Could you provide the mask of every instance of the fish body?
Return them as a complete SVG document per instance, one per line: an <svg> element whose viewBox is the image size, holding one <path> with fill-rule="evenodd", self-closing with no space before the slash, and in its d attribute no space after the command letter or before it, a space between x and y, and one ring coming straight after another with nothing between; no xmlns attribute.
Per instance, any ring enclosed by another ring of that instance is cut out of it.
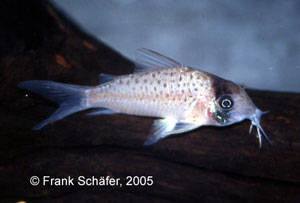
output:
<svg viewBox="0 0 300 203"><path fill-rule="evenodd" d="M186 132L205 125L224 126L239 122L247 118L251 120L253 125L259 126L257 131L261 142L260 129L267 138L259 123L262 113L253 103L243 88L232 82L201 70L190 68L172 59L162 55L154 51L146 49L141 49L139 60L139 69L133 74L119 76L115 76L100 74L100 84L95 87L88 87L72 85L47 81L27 81L20 83L19 87L23 88L41 95L60 104L60 108L47 119L35 127L35 129L40 129L47 124L58 120L78 111L93 108L99 109L94 112L88 114L91 115L109 114L120 113L141 116L145 116L161 118L155 121L149 136L145 143L147 145L152 144L163 138L172 134L176 134Z"/></svg>
<svg viewBox="0 0 300 203"><path fill-rule="evenodd" d="M91 89L85 90L85 97L89 98L87 105L93 106L104 107L122 113L141 116L147 116L165 118L173 118L180 122L187 122L200 124L200 125L206 122L207 115L206 109L208 109L209 102L212 98L211 82L207 73L189 68L185 67L182 68L174 67L164 68L143 73L138 73L117 77L112 81Z"/></svg>

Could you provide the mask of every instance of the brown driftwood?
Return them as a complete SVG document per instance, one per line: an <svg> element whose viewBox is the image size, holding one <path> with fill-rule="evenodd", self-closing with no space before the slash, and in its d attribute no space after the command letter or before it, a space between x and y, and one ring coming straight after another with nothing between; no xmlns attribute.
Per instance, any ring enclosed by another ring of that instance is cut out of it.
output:
<svg viewBox="0 0 300 203"><path fill-rule="evenodd" d="M47 118L58 106L40 97L17 88L17 84L21 81L34 79L55 81L85 85L97 85L99 73L124 74L132 72L133 64L108 47L79 30L46 1L34 1L23 4L24 14L13 22L23 22L21 31L18 24L6 27L5 32L10 39L1 50L1 69L2 73L0 99L1 104L0 115L0 202L10 202L20 200L39 201L53 199L59 202L94 201L115 201L121 199L125 201L230 201L246 200L275 201L300 201L300 123L298 117L300 113L300 94L259 91L249 90L250 96L261 110L272 110L269 114L264 116L262 124L273 143L273 147L264 142L260 151L255 134L248 135L250 122L246 121L232 126L221 128L203 127L183 135L163 140L148 148L142 145L146 138L153 120L149 118L121 115L89 117L83 112L75 114L50 125L39 131L32 131L31 128L40 121ZM129 175L136 176L149 175L153 176L154 186L111 187L49 186L31 186L28 179L34 175L38 176L49 175L53 177L104 176L124 178ZM7 1L6 14L11 15L16 14L17 1ZM22 31L26 34L21 37L16 33Z"/></svg>

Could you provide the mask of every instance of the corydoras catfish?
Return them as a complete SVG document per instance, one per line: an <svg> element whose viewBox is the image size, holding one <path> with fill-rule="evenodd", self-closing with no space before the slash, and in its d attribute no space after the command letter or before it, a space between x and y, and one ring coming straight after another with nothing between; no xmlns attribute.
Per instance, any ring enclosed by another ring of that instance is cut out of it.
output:
<svg viewBox="0 0 300 203"><path fill-rule="evenodd" d="M118 113L159 118L154 123L151 132L144 144L149 145L155 143L159 140L173 134L177 134L187 132L202 126L227 126L248 119L251 121L250 133L254 124L256 127L260 148L262 141L262 133L269 142L270 141L260 124L261 116L265 113L256 107L243 88L232 82L201 70L188 67L170 58L149 49L140 49L137 61L139 65L137 69L133 74L118 76L100 74L100 85L92 87L66 84L49 81L34 80L21 82L19 87L38 94L59 104L59 108L47 119L35 126L34 129L38 130L48 124L56 121L76 112L92 108L97 109L96 111L88 114L89 115L114 114Z"/></svg>

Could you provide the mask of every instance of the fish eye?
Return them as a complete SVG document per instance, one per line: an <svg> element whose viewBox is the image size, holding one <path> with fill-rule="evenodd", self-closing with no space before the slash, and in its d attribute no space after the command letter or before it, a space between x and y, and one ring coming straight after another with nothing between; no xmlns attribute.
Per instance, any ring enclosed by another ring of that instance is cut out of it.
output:
<svg viewBox="0 0 300 203"><path fill-rule="evenodd" d="M227 95L222 96L219 100L219 105L224 109L231 109L233 107L233 103L234 104L232 99L231 96Z"/></svg>

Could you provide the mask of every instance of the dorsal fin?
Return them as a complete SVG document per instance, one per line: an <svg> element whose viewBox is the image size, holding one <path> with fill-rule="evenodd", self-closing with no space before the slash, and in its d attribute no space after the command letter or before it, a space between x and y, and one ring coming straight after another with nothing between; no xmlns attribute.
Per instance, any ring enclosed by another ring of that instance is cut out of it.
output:
<svg viewBox="0 0 300 203"><path fill-rule="evenodd" d="M99 84L100 84L104 83L109 82L115 79L117 76L106 74L101 73L100 75L99 73Z"/></svg>
<svg viewBox="0 0 300 203"><path fill-rule="evenodd" d="M135 72L144 72L157 69L171 67L183 67L183 64L172 59L159 53L149 49L143 48L142 49L138 49L136 53L136 67Z"/></svg>

